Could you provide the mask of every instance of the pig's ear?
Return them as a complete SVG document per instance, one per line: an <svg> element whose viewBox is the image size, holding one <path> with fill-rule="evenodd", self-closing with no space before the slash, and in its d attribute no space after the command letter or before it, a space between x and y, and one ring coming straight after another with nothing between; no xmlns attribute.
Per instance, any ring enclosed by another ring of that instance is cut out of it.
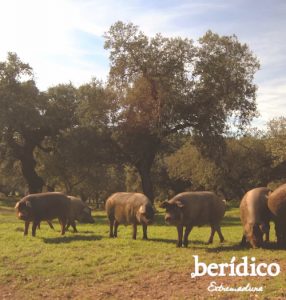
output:
<svg viewBox="0 0 286 300"><path fill-rule="evenodd" d="M16 210L19 206L19 202L17 202L15 206L15 208Z"/></svg>
<svg viewBox="0 0 286 300"><path fill-rule="evenodd" d="M142 214L146 212L146 207L143 205L141 205L139 209L139 213L143 213Z"/></svg>
<svg viewBox="0 0 286 300"><path fill-rule="evenodd" d="M162 202L159 206L161 208L167 208L169 206L169 202L167 201Z"/></svg>
<svg viewBox="0 0 286 300"><path fill-rule="evenodd" d="M176 203L177 207L182 208L184 207L184 205L181 201L177 201Z"/></svg>
<svg viewBox="0 0 286 300"><path fill-rule="evenodd" d="M30 201L26 201L26 206L31 208L32 206Z"/></svg>

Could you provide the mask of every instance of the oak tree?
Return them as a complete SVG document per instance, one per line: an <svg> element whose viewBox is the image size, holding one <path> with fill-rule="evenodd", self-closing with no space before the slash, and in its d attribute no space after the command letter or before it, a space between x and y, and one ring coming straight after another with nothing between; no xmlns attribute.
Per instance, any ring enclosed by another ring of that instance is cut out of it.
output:
<svg viewBox="0 0 286 300"><path fill-rule="evenodd" d="M105 35L105 48L110 51L110 59L109 88L115 92L118 109L114 123L114 138L124 154L128 162L135 166L140 174L144 193L153 201L154 197L151 176L151 168L157 154L164 149L164 145L167 137L180 131L187 131L191 133L196 141L206 150L214 149L206 153L216 154L221 146L222 138L229 128L229 122L233 121L241 130L252 118L256 112L255 93L257 88L253 83L253 75L259 67L259 63L246 44L241 44L235 36L220 36L209 31L195 44L191 39L178 37L168 38L158 34L153 37L146 36L138 27L131 23L126 24L119 21L113 25Z"/></svg>

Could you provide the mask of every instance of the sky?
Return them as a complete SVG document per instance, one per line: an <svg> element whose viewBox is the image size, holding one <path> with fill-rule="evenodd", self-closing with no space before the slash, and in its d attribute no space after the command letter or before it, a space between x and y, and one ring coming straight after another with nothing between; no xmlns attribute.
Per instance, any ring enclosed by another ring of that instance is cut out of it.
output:
<svg viewBox="0 0 286 300"><path fill-rule="evenodd" d="M116 21L131 22L139 26L142 31L149 36L153 36L159 32L168 37L175 36L187 37L196 40L203 35L209 29L221 35L230 35L235 34L241 43L247 43L260 62L262 68L256 73L255 82L258 86L257 99L258 110L260 114L259 118L255 120L254 125L263 128L270 119L281 116L286 116L286 0L111 0L0 0L0 61L6 60L7 52L16 52L22 61L29 63L34 70L37 86L42 90L57 84L71 82L77 86L90 81L94 77L99 79L106 80L109 68L109 52L103 49L104 40L103 35Z"/></svg>

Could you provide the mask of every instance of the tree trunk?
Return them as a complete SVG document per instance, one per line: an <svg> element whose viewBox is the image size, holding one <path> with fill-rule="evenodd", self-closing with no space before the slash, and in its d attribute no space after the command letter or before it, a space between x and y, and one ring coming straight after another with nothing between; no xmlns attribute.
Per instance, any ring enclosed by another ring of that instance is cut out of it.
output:
<svg viewBox="0 0 286 300"><path fill-rule="evenodd" d="M44 185L44 182L42 178L36 173L35 169L36 165L36 161L34 160L33 153L33 149L28 149L24 147L22 149L22 154L20 159L21 165L22 173L28 185L28 190L30 194L42 192L42 189Z"/></svg>
<svg viewBox="0 0 286 300"><path fill-rule="evenodd" d="M153 186L151 178L151 165L142 163L137 167L141 179L142 189L144 194L149 198L153 205L154 201L154 197Z"/></svg>

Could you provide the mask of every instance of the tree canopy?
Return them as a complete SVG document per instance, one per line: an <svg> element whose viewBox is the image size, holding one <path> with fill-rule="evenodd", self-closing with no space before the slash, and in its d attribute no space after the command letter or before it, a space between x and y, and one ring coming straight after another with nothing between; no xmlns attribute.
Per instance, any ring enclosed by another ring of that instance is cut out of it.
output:
<svg viewBox="0 0 286 300"><path fill-rule="evenodd" d="M256 87L253 83L253 77L260 64L245 44L241 44L235 36L220 36L209 31L199 40L197 45L190 39L178 37L174 38L167 38L159 34L150 38L131 23L125 24L117 21L106 34L105 48L110 50L110 60L111 64L109 82L109 87L114 90L119 109L116 123L117 141L130 163L137 168L141 176L143 189L146 195L153 199L152 185L150 181L150 171L156 155L164 146L165 137L183 130L191 132L195 140L209 150L214 143L218 151L222 143L222 137L227 131L229 127L229 121L234 117L235 123L240 128L249 123L256 113L256 106L255 97Z"/></svg>
<svg viewBox="0 0 286 300"><path fill-rule="evenodd" d="M41 191L45 184L73 194L79 194L82 198L97 197L103 199L113 192L121 190L142 191L153 201L156 196L177 193L186 189L206 189L220 191L232 198L239 197L248 189L277 180L283 180L286 168L285 147L285 117L270 120L266 131L260 135L246 134L245 130L257 113L254 74L259 68L259 62L247 45L240 42L236 36L221 36L208 30L197 42L189 38L175 37L165 37L159 33L152 37L147 36L136 25L118 21L105 34L105 49L109 51L110 69L108 80L104 83L94 79L77 87L70 83L50 87L45 91L40 91L36 86L32 67L20 60L15 53L9 53L6 61L0 63L0 188L6 191L2 185L8 185L11 191L18 185L21 191L24 177L30 193ZM230 135L233 130L245 133L238 138ZM11 180L11 170L15 170L15 180Z"/></svg>
<svg viewBox="0 0 286 300"><path fill-rule="evenodd" d="M60 130L71 126L72 121L71 110L73 98L68 95L68 97L57 97L56 101L53 96L49 97L48 93L40 92L36 86L33 76L33 70L29 65L22 62L15 53L8 53L7 61L0 63L0 135L2 147L2 155L7 155L21 162L21 167L23 175L28 185L29 193L41 191L45 181L35 172L36 165L36 161L34 157L34 151L36 147L42 148L42 143L46 137L56 135Z"/></svg>

